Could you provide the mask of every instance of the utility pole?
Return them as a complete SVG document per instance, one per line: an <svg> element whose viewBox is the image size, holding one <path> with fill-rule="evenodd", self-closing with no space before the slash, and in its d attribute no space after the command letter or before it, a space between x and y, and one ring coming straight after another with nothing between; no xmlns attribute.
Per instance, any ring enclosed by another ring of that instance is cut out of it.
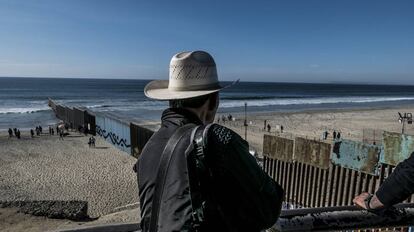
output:
<svg viewBox="0 0 414 232"><path fill-rule="evenodd" d="M412 114L410 113L405 113L403 114L399 112L398 111L399 117L398 121L402 124L402 132L400 133L404 134L405 130L405 123L407 122L408 124L412 124Z"/></svg>
<svg viewBox="0 0 414 232"><path fill-rule="evenodd" d="M247 103L246 101L244 106L245 106L244 124L245 128L245 139L247 142L247 128L248 124L247 123Z"/></svg>

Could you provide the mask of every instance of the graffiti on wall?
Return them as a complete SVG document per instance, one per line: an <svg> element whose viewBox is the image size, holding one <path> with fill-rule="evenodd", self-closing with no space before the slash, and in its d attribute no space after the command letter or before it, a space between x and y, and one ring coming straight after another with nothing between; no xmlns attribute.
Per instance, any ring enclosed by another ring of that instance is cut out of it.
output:
<svg viewBox="0 0 414 232"><path fill-rule="evenodd" d="M131 155L130 129L129 124L124 123L114 118L105 115L99 114L101 115L96 115L96 133L107 141L112 144L119 149Z"/></svg>
<svg viewBox="0 0 414 232"><path fill-rule="evenodd" d="M104 129L103 129L98 126L96 126L96 133L100 136L106 139L106 140L110 140L113 145L115 145L128 148L132 146L129 144L127 144L127 140L123 138L119 138L119 136L114 133L110 132L108 132Z"/></svg>

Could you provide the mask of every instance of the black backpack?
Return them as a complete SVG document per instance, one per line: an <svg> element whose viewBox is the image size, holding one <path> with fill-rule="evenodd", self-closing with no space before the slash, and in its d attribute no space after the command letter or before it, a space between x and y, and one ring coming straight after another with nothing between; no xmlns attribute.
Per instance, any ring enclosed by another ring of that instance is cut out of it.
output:
<svg viewBox="0 0 414 232"><path fill-rule="evenodd" d="M205 182L207 169L204 163L204 139L211 124L206 126L196 126L192 124L188 124L179 128L171 137L168 141L161 156L152 203L151 216L149 227L149 232L166 231L170 231L179 229L179 231L203 231L203 224L205 223L206 197L202 192L202 188L207 187L200 184ZM175 212L169 212L169 209L160 212L166 180L170 165L175 155L182 155L175 152L175 148L183 139L188 138L188 133L191 128L190 143L185 152L185 156L187 161L187 170L188 176L183 178L188 178L188 189L190 194L182 195L182 198L189 197L188 201L192 204L181 204L186 200L177 202L180 206L175 206L171 207L172 211L178 208L182 211L179 217L174 220L158 222L159 218L172 218L167 216L161 216L164 214L174 214ZM160 228L159 224L162 224L162 228Z"/></svg>
<svg viewBox="0 0 414 232"><path fill-rule="evenodd" d="M181 127L172 135L163 151L159 165L154 193L152 202L151 217L148 228L150 232L165 231L210 231L220 225L220 231L240 231L240 229L234 229L235 227L226 216L221 209L215 198L214 194L210 194L213 174L206 162L206 156L205 152L207 144L207 138L208 130L213 124L198 126L192 124L188 124ZM188 186L180 185L186 190L181 189L178 191L188 193L180 195L183 199L175 201L170 201L170 207L161 207L163 198L165 183L171 183L171 180L166 182L168 175L171 160L175 160L174 156L182 155L182 152L174 152L176 146L183 143L184 139L188 139L190 136L190 142L185 152L187 175L179 178L188 178ZM258 213L253 211L246 212L246 217L249 217L249 221L255 221L258 225L269 224L269 218L262 218L258 215L263 215L262 209L269 210L269 205L274 206L277 205L273 212L268 212L267 214L273 214L271 218L277 218L280 213L280 209L282 201L282 197L275 198L273 194L262 196L264 201L261 202L271 203L268 205L254 205L254 207L262 212ZM283 196L283 190L276 184L278 196ZM237 227L243 228L243 218L239 218ZM258 195L252 196L246 193L245 197L248 201ZM157 222L161 217L162 223ZM209 224L214 221L215 225Z"/></svg>

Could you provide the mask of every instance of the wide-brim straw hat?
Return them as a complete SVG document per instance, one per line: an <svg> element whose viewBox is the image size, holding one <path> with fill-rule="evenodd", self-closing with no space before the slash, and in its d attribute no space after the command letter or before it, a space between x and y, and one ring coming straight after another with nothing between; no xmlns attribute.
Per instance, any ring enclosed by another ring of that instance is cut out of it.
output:
<svg viewBox="0 0 414 232"><path fill-rule="evenodd" d="M201 96L220 91L221 89L229 87L238 82L238 80L226 85L219 83L215 61L209 53L202 51L192 51L190 52L182 52L173 56L170 63L169 74L169 80L155 80L148 83L144 89L144 94L150 98L160 100L171 100L186 99Z"/></svg>

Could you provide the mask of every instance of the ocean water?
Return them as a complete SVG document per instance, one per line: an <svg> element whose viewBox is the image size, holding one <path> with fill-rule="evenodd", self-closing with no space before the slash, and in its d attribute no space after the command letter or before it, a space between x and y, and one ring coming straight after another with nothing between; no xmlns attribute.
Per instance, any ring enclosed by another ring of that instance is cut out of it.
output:
<svg viewBox="0 0 414 232"><path fill-rule="evenodd" d="M167 107L167 102L149 100L144 96L143 89L148 80L98 79L73 79L51 78L0 78L0 129L3 130L10 127L15 127L25 129L40 125L44 126L58 122L47 104L49 97L61 103L71 106L84 106L99 112L113 112L123 117L132 118L137 121L146 120L158 120L163 109ZM253 82L241 82L236 85L221 92L219 113L236 112L244 112L244 105L247 101L248 112L269 111L293 111L376 107L390 107L407 104L414 104L414 86L362 85L332 84L267 83Z"/></svg>

